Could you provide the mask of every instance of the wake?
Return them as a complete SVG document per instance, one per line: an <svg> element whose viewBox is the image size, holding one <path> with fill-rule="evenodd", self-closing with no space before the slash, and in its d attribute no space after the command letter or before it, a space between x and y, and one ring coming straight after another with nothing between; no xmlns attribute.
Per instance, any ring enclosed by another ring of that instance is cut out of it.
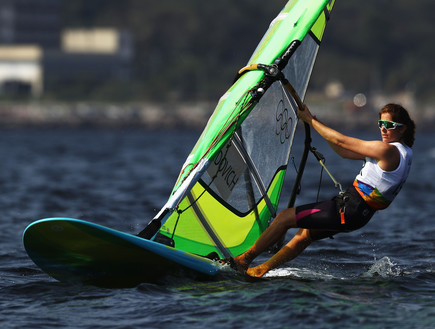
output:
<svg viewBox="0 0 435 329"><path fill-rule="evenodd" d="M278 278L283 278L287 277L292 279L301 280L337 280L355 279L355 275L352 275L346 278L346 275L342 275L332 274L325 271L319 271L318 269L289 267L285 267L272 270L265 274L264 277L269 279ZM357 277L368 278L380 277L384 278L397 277L402 275L403 273L402 269L393 262L386 256L374 262L366 271L356 275Z"/></svg>

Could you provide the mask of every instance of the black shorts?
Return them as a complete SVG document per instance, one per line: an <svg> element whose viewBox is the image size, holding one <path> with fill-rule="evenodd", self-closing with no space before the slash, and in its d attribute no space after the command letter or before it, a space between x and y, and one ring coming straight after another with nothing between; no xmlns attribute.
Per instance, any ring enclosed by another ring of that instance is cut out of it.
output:
<svg viewBox="0 0 435 329"><path fill-rule="evenodd" d="M296 207L296 218L298 227L303 228L310 229L311 238L313 241L322 239L327 237L331 237L340 232L349 232L360 228L367 224L375 212L375 210L369 207L352 185L343 195L339 195L327 201L309 204ZM344 224L342 221L341 211L344 211Z"/></svg>

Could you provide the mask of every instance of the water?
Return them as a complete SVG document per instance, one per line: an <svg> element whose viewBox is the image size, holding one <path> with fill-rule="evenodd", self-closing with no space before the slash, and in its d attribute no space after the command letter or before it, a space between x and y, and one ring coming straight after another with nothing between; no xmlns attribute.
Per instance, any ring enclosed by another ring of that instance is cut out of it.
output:
<svg viewBox="0 0 435 329"><path fill-rule="evenodd" d="M1 189L0 204L2 215L0 222L0 323L2 328L206 328L433 328L435 322L434 215L435 185L433 181L433 162L435 158L434 133L427 132L417 135L414 164L406 186L390 208L377 214L367 226L357 232L339 235L333 240L324 240L312 245L298 259L270 273L273 280L253 283L227 278L206 281L169 277L160 285L144 284L128 289L108 289L59 283L40 271L28 258L22 246L21 237L24 228L33 221L45 217L61 216L85 219L131 233L138 233L165 202L187 155L199 135L199 131L178 130L106 129L20 129L0 130L0 185ZM339 159L331 153L323 142L316 138L313 143L326 156L328 167L344 185L349 185L361 164ZM315 200L319 181L319 166L312 159L306 169L302 193L297 202L309 202ZM328 177L323 177L321 197L326 197L335 191ZM364 137L377 137L374 131L358 134ZM268 255L262 255L259 260L264 260Z"/></svg>

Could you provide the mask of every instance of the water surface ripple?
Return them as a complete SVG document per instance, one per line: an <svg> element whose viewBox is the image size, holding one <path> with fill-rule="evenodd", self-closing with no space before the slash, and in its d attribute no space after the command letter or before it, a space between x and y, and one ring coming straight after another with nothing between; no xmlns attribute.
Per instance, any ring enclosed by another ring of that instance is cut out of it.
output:
<svg viewBox="0 0 435 329"><path fill-rule="evenodd" d="M84 219L131 233L138 233L166 201L185 158L199 136L199 131L176 130L110 129L57 129L17 128L0 131L0 205L2 212L0 224L0 323L3 328L262 328L433 328L435 321L435 293L434 244L435 191L433 163L435 156L434 133L427 132L417 135L414 164L407 184L391 208L377 214L367 226L358 231L314 244L298 259L269 274L272 280L254 283L223 276L209 281L195 281L188 278L168 276L161 285L144 284L128 289L108 289L59 283L40 271L26 255L21 240L22 231L31 222L41 218L61 216ZM326 157L328 167L345 186L349 184L361 165L340 159L329 151L328 146L315 136L313 143ZM312 158L307 167L298 203L314 201L319 181L319 167ZM320 196L326 198L336 191L324 176ZM377 131L353 133L357 136L377 138ZM302 146L297 144L294 149L296 160ZM285 192L290 191L290 183L286 182ZM264 260L268 255L262 255L258 261Z"/></svg>

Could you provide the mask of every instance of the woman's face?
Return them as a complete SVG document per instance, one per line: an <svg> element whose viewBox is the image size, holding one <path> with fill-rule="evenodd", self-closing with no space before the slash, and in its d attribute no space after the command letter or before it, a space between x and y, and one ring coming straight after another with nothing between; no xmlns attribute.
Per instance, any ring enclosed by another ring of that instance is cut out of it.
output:
<svg viewBox="0 0 435 329"><path fill-rule="evenodd" d="M383 125L380 129L383 142L388 142L386 143L395 142L400 142L402 139L403 134L406 129L406 126L397 126L396 128L392 129L386 129ZM390 113L382 113L381 115L381 119L379 120L383 120L394 121Z"/></svg>

